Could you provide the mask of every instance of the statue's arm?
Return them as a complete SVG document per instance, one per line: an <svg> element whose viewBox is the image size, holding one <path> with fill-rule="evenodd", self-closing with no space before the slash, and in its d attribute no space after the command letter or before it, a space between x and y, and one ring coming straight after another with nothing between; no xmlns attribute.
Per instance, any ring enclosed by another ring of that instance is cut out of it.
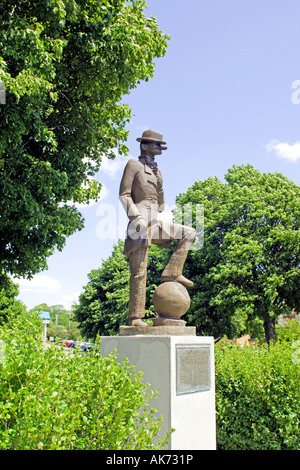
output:
<svg viewBox="0 0 300 470"><path fill-rule="evenodd" d="M119 194L119 198L128 216L131 221L137 218L140 214L140 213L132 198L132 189L135 177L138 171L137 161L131 158L127 163L121 180Z"/></svg>
<svg viewBox="0 0 300 470"><path fill-rule="evenodd" d="M160 170L158 170L157 177L157 182L158 196L159 212L162 212L164 209L164 202L165 204L164 198L164 194L162 176Z"/></svg>

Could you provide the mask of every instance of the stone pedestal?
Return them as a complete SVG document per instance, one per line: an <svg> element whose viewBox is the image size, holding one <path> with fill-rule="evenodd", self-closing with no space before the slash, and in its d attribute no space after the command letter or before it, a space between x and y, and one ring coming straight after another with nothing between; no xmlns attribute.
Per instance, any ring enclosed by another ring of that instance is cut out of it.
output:
<svg viewBox="0 0 300 470"><path fill-rule="evenodd" d="M128 357L131 364L135 365L136 371L142 370L144 383L149 383L152 390L157 390L159 394L151 403L165 419L161 431L161 436L165 437L167 432L174 428L167 450L216 450L215 401L214 354L214 343L212 337L198 337L193 334L151 334L150 326L149 334L122 335L113 337L101 337L101 351L103 355L107 355L117 349L119 362ZM161 326L152 329L168 328Z"/></svg>
<svg viewBox="0 0 300 470"><path fill-rule="evenodd" d="M119 326L119 332L120 336L126 336L145 335L150 336L148 335L158 336L173 335L177 336L190 335L196 336L196 327L186 327L184 321L183 324L179 326L169 325L170 326L165 325L155 326L142 327L138 326Z"/></svg>

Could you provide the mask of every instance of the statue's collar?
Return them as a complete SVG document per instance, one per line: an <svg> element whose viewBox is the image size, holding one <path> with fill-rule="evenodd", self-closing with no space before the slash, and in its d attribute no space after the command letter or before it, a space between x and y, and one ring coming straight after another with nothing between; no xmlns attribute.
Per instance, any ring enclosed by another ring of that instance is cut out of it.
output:
<svg viewBox="0 0 300 470"><path fill-rule="evenodd" d="M139 160L145 167L145 172L149 172L146 170L148 166L154 173L156 171L158 167L157 168L157 163L153 160L146 156L141 156L140 155Z"/></svg>

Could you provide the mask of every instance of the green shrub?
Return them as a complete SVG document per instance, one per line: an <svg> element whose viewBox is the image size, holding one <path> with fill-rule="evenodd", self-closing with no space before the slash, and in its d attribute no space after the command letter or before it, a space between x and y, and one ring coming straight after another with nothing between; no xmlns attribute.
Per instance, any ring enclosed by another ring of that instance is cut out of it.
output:
<svg viewBox="0 0 300 470"><path fill-rule="evenodd" d="M299 424L300 410L300 365L294 360L295 354L294 344L286 341L278 342L267 347L230 345L226 344L220 347L216 345L215 353L216 363L216 400L217 422L217 440L219 448L226 450L300 450L300 428Z"/></svg>
<svg viewBox="0 0 300 470"><path fill-rule="evenodd" d="M162 417L158 418L148 402L154 395L142 381L141 374L134 374L134 367L127 363L118 364L113 353L107 359L101 355L97 346L91 354L83 354L75 350L68 353L58 344L47 348L40 339L40 322L24 319L18 323L1 328L1 339L5 349L0 365L0 449L84 450L153 449L160 448L164 443L160 441L155 447L153 443L160 429Z"/></svg>
<svg viewBox="0 0 300 470"><path fill-rule="evenodd" d="M300 323L295 319L285 319L282 325L277 325L276 328L276 332L278 340L282 342L283 341L287 341L291 342L291 343L295 341L300 340Z"/></svg>

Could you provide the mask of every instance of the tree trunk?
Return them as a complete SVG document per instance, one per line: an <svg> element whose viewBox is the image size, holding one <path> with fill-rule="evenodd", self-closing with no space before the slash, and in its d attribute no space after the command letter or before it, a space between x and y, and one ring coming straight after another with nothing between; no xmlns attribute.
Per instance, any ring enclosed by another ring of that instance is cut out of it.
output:
<svg viewBox="0 0 300 470"><path fill-rule="evenodd" d="M277 341L277 337L275 327L275 318L271 318L268 313L265 315L264 322L264 327L266 340L269 345L272 340L275 342Z"/></svg>

